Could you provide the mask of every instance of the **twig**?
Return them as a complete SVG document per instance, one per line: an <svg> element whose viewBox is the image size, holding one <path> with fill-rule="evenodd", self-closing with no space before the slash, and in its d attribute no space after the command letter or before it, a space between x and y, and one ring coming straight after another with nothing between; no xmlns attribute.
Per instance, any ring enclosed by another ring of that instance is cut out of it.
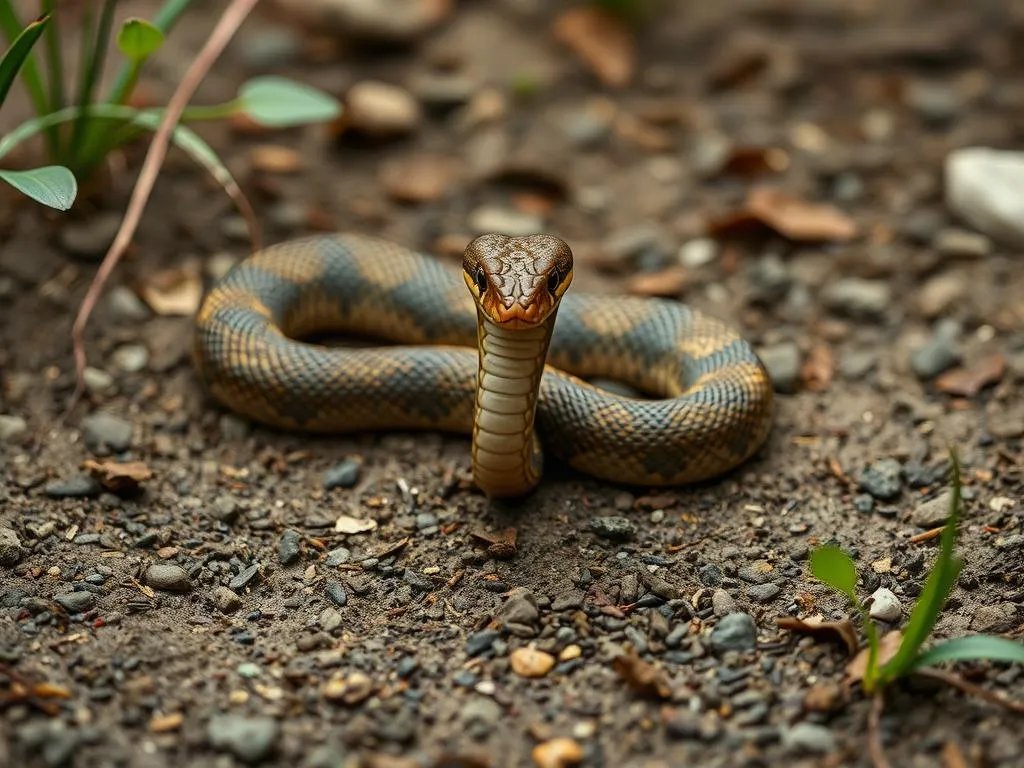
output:
<svg viewBox="0 0 1024 768"><path fill-rule="evenodd" d="M86 363L84 344L84 330L105 283L131 241L158 175L160 167L166 154L172 133L182 113L213 64L259 0L231 0L213 31L189 68L169 101L146 156L119 230L95 276L79 309L72 331L76 377L76 386L63 418L67 419L85 391L84 374Z"/></svg>
<svg viewBox="0 0 1024 768"><path fill-rule="evenodd" d="M868 734L869 752L873 765L877 768L892 768L885 754L880 735L880 720L884 705L884 697L881 691L874 695L868 721Z"/></svg>
<svg viewBox="0 0 1024 768"><path fill-rule="evenodd" d="M1013 712L1024 713L1024 702L1008 699L986 689L969 682L960 676L946 671L933 668L923 668L914 671L914 674L939 681L954 687L966 694L976 696L990 703L995 704Z"/></svg>

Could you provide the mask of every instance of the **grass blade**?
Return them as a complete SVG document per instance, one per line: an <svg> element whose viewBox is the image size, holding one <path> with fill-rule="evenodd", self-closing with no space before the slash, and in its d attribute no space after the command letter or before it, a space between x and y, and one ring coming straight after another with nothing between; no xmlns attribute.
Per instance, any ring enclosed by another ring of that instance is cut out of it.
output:
<svg viewBox="0 0 1024 768"><path fill-rule="evenodd" d="M82 56L79 87L77 97L77 104L81 112L73 127L70 143L69 155L72 166L78 169L88 170L95 161L81 152L88 120L88 108L93 102L95 87L103 69L113 25L113 17L117 0L105 0L95 30L94 40L89 41L89 25L83 24Z"/></svg>
<svg viewBox="0 0 1024 768"><path fill-rule="evenodd" d="M77 183L74 176L68 169L61 166L46 166L40 168L16 171L8 170L0 170L0 179L34 200L57 210L66 211L72 207L77 193Z"/></svg>
<svg viewBox="0 0 1024 768"><path fill-rule="evenodd" d="M830 545L826 545L813 550L810 556L810 566L812 574L818 579L846 596L856 604L855 590L857 578L856 567L851 557L841 549Z"/></svg>
<svg viewBox="0 0 1024 768"><path fill-rule="evenodd" d="M30 55L33 47L45 30L50 21L50 16L45 14L24 28L7 50L0 61L0 105L4 102L19 72Z"/></svg>
<svg viewBox="0 0 1024 768"><path fill-rule="evenodd" d="M49 87L49 112L57 111L65 107L64 86L63 78L64 74L59 17L55 15L56 0L43 0L43 6L45 13L51 15L51 27L44 40L47 62L47 72Z"/></svg>
<svg viewBox="0 0 1024 768"><path fill-rule="evenodd" d="M962 506L960 469L956 451L951 449L951 495L950 510L941 539L939 554L920 596L915 604L904 632L904 639L898 654L881 669L881 677L883 681L896 679L911 669L915 664L920 649L929 637L941 611L962 569L963 560L954 554L955 540Z"/></svg>
<svg viewBox="0 0 1024 768"><path fill-rule="evenodd" d="M918 656L913 665L914 669L934 666L944 662L975 660L985 660L1024 663L1024 644L1000 637L985 635L973 635L946 641L936 645Z"/></svg>
<svg viewBox="0 0 1024 768"><path fill-rule="evenodd" d="M37 115L44 115L52 111L47 103L47 96L34 55L30 54L24 62L20 73L27 92ZM0 0L0 28L11 45L22 32L23 26L9 0ZM59 149L56 132L48 131L45 136L47 151L51 157L55 157Z"/></svg>

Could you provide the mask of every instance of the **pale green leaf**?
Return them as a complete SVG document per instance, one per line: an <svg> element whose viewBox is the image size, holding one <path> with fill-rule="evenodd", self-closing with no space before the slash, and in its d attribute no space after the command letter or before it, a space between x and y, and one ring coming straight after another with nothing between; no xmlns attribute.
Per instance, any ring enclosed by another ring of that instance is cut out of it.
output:
<svg viewBox="0 0 1024 768"><path fill-rule="evenodd" d="M946 641L936 645L919 655L913 663L913 668L931 667L946 662L955 661L982 660L1024 663L1024 644L1004 638L986 635L973 635Z"/></svg>
<svg viewBox="0 0 1024 768"><path fill-rule="evenodd" d="M164 36L160 29L149 22L139 18L130 18L123 23L117 35L117 45L120 51L130 60L137 63L143 61L154 53L163 45Z"/></svg>
<svg viewBox="0 0 1024 768"><path fill-rule="evenodd" d="M855 590L857 578L856 567L851 557L838 547L826 545L812 551L810 557L810 565L812 573L815 577L855 601Z"/></svg>
<svg viewBox="0 0 1024 768"><path fill-rule="evenodd" d="M77 183L75 177L68 169L61 166L46 166L34 169L17 171L11 170L0 170L0 178L29 197L47 206L63 211L69 210L73 204L77 194Z"/></svg>
<svg viewBox="0 0 1024 768"><path fill-rule="evenodd" d="M332 97L312 87L286 78L275 76L266 76L249 80L239 90L238 109L260 125L276 128L291 127L318 122L330 121L338 117L342 110L340 103Z"/></svg>

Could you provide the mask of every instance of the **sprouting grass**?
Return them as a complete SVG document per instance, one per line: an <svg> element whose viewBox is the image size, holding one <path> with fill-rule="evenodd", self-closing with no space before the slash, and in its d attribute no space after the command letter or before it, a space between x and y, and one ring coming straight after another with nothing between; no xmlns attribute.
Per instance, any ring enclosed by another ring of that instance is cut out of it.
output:
<svg viewBox="0 0 1024 768"><path fill-rule="evenodd" d="M163 109L139 109L130 103L146 62L162 48L166 38L191 4L191 0L166 0L152 21L131 17L119 25L114 24L115 0L95 0L83 4L77 32L77 51L61 44L61 26L54 10L56 0L39 0L40 9L48 21L38 30L43 39L43 67L30 49L20 74L36 115L0 139L0 160L19 143L41 133L49 159L65 168L81 182L94 176L113 152L158 127ZM310 87L279 77L259 77L244 83L235 98L222 104L187 107L174 133L173 141L222 181L231 175L213 151L186 123L225 119L242 113L258 124L276 128L297 126L334 119L342 110L336 99ZM0 0L0 31L12 42L23 29L10 0ZM122 65L106 94L99 93L99 84L113 43ZM65 68L75 52L79 67L75 83L70 83ZM25 182L41 182L45 168L22 172Z"/></svg>

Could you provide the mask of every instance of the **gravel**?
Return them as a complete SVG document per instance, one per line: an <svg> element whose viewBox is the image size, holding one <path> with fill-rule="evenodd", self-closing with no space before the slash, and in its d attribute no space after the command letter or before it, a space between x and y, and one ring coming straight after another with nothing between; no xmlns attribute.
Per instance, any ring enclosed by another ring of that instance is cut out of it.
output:
<svg viewBox="0 0 1024 768"><path fill-rule="evenodd" d="M263 716L247 716L239 714L219 714L210 718L207 728L207 737L210 743L215 749L229 753L245 763L255 764L268 758L273 752L280 733L280 725L275 718Z"/></svg>
<svg viewBox="0 0 1024 768"><path fill-rule="evenodd" d="M191 580L187 571L182 567L175 565L158 563L150 566L146 569L144 577L145 583L154 588L164 591L176 593L182 593L189 592L192 588Z"/></svg>
<svg viewBox="0 0 1024 768"><path fill-rule="evenodd" d="M710 644L713 651L720 654L730 651L747 652L754 650L757 644L757 629L753 617L746 613L737 612L724 615L713 628L710 634Z"/></svg>

